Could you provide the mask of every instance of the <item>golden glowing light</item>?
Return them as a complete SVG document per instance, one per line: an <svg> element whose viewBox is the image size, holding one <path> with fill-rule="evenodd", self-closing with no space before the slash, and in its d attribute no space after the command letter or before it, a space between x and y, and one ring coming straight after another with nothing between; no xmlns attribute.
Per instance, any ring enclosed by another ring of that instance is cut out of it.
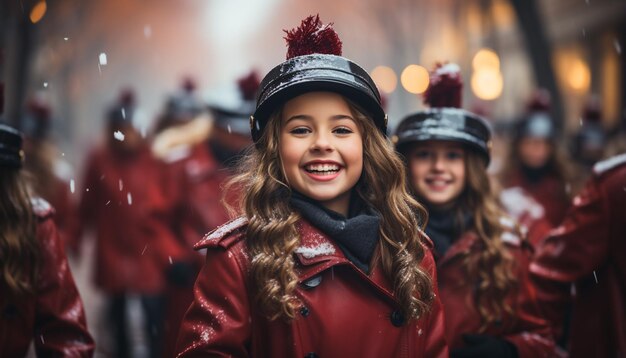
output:
<svg viewBox="0 0 626 358"><path fill-rule="evenodd" d="M477 97L484 100L492 100L497 98L501 95L503 87L503 80L502 75L499 70L485 67L474 71L471 80L471 86L472 90Z"/></svg>
<svg viewBox="0 0 626 358"><path fill-rule="evenodd" d="M500 61L498 55L492 50L487 48L483 48L477 52L472 61L472 65L475 72L483 68L494 69L499 71L500 67Z"/></svg>
<svg viewBox="0 0 626 358"><path fill-rule="evenodd" d="M371 75L378 88L383 92L388 94L393 92L397 86L397 77L393 69L389 67L385 66L377 66L372 70Z"/></svg>
<svg viewBox="0 0 626 358"><path fill-rule="evenodd" d="M35 5L32 9L30 13L30 19L33 24L38 22L43 18L45 14L47 9L47 5L45 1L41 1Z"/></svg>
<svg viewBox="0 0 626 358"><path fill-rule="evenodd" d="M401 75L401 83L405 90L411 93L416 94L420 94L424 92L428 87L429 83L429 74L427 69L421 66L412 64L406 67L403 71Z"/></svg>
<svg viewBox="0 0 626 358"><path fill-rule="evenodd" d="M589 88L591 77L589 68L585 62L579 58L577 58L572 60L569 64L569 68L568 72L567 81L568 85L573 89L577 91L585 91Z"/></svg>

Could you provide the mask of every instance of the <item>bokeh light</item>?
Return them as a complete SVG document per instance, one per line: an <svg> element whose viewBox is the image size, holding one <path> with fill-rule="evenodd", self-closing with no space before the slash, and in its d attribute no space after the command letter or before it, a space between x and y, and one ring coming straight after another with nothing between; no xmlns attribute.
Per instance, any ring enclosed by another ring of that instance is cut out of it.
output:
<svg viewBox="0 0 626 358"><path fill-rule="evenodd" d="M473 70L477 71L483 68L488 68L495 69L499 71L500 67L500 60L497 54L493 50L486 48L482 48L484 49L479 50L473 58L472 62Z"/></svg>
<svg viewBox="0 0 626 358"><path fill-rule="evenodd" d="M423 67L418 65L413 64L406 67L403 71L401 75L401 81L402 85L406 91L415 94L420 94L424 92L428 87L429 83L429 74L427 69Z"/></svg>
<svg viewBox="0 0 626 358"><path fill-rule="evenodd" d="M499 70L491 68L483 67L473 73L471 80L471 86L472 90L477 97L484 100L492 100L497 98L501 95L503 87L503 77Z"/></svg>
<svg viewBox="0 0 626 358"><path fill-rule="evenodd" d="M393 69L387 66L377 66L371 71L371 75L374 81L380 90L385 93L390 94L396 89L397 85L397 76Z"/></svg>
<svg viewBox="0 0 626 358"><path fill-rule="evenodd" d="M41 1L35 5L32 9L29 16L32 23L36 23L40 21L44 16L46 12L47 8L47 5L45 1Z"/></svg>

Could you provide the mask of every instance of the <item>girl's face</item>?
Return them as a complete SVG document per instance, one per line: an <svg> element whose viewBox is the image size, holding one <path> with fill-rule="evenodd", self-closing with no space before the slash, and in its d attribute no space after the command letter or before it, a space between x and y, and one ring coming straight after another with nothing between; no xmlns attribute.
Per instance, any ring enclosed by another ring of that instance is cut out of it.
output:
<svg viewBox="0 0 626 358"><path fill-rule="evenodd" d="M284 172L289 185L295 190L304 195L319 202L327 208L347 216L351 190L359 180L363 169L363 145L361 132L348 104L341 95L329 92L311 92L299 96L287 102L282 110L279 150Z"/></svg>
<svg viewBox="0 0 626 358"><path fill-rule="evenodd" d="M428 141L415 145L408 153L409 173L411 177L411 183L415 192L431 206L445 208L450 206L462 192L465 186L465 151L461 144L445 141Z"/></svg>
<svg viewBox="0 0 626 358"><path fill-rule="evenodd" d="M541 168L547 163L551 155L552 149L551 145L546 139L540 138L527 137L521 139L518 144L518 149L521 161L529 168Z"/></svg>

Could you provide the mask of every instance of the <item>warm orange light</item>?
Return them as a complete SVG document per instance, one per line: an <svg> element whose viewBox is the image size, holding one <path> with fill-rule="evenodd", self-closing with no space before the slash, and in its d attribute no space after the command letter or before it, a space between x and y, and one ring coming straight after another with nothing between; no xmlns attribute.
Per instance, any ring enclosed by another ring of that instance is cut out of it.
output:
<svg viewBox="0 0 626 358"><path fill-rule="evenodd" d="M41 1L35 5L32 9L30 13L30 19L33 24L38 22L43 18L45 14L47 9L47 5L45 1Z"/></svg>
<svg viewBox="0 0 626 358"><path fill-rule="evenodd" d="M393 69L389 67L385 66L378 66L372 70L371 74L372 78L378 87L381 91L388 94L393 92L397 86L397 77Z"/></svg>
<svg viewBox="0 0 626 358"><path fill-rule="evenodd" d="M403 71L401 75L401 83L405 90L411 93L416 94L420 94L424 92L428 87L429 83L429 74L427 69L421 66L412 64L406 67Z"/></svg>
<svg viewBox="0 0 626 358"><path fill-rule="evenodd" d="M574 58L569 64L567 80L568 85L573 89L577 91L585 91L589 88L590 82L591 77L589 68L585 62L579 58Z"/></svg>
<svg viewBox="0 0 626 358"><path fill-rule="evenodd" d="M483 68L493 69L499 71L500 67L500 61L498 55L492 50L487 48L483 48L477 52L472 61L472 65L475 72Z"/></svg>
<svg viewBox="0 0 626 358"><path fill-rule="evenodd" d="M471 87L475 95L479 98L485 100L492 100L497 98L501 95L503 87L503 79L499 70L485 67L474 71L471 80Z"/></svg>

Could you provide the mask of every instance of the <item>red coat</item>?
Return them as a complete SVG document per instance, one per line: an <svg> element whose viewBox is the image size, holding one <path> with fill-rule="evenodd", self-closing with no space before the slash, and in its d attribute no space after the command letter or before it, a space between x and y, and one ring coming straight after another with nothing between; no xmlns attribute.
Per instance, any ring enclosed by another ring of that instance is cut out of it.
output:
<svg viewBox="0 0 626 358"><path fill-rule="evenodd" d="M572 357L619 357L626 356L626 153L595 165L594 174L580 194L573 201L573 205L562 225L553 230L550 235L538 249L530 269L538 280L548 280L563 283L577 282L573 302L573 314L570 327L570 349ZM546 307L553 307L552 302L559 297L559 291L567 300L570 291L568 285L562 291L557 284L544 297L547 302Z"/></svg>
<svg viewBox="0 0 626 358"><path fill-rule="evenodd" d="M50 205L40 199L32 202L39 221L37 228L37 238L41 246L42 262L36 283L34 295L11 301L4 292L0 293L0 307L1 311L0 328L0 357L24 357L32 341L38 356L91 357L94 352L94 342L87 329L82 302L74 282L65 254L62 243L52 219L52 210Z"/></svg>
<svg viewBox="0 0 626 358"><path fill-rule="evenodd" d="M468 276L463 264L465 254L478 255L481 249L476 233L469 231L460 237L437 262L438 281L441 299L446 315L446 327L447 339L451 350L464 346L462 334L485 334L505 339L516 346L519 357L549 357L554 355L554 344L548 322L541 316L535 295L535 289L530 280L528 269L530 253L519 238L510 233L503 235L506 247L513 256L516 264L515 276L518 281L518 289L510 293L507 299L509 304L515 311L515 317L508 315L503 317L501 324L488 326L485 332L479 332L481 325L481 319L473 300L473 279ZM465 282L470 282L469 286L460 284Z"/></svg>
<svg viewBox="0 0 626 358"><path fill-rule="evenodd" d="M187 313L181 329L178 344L179 357L204 356L303 357L307 356L334 357L447 357L448 352L444 337L443 314L437 294L430 312L418 321L398 327L397 302L378 265L368 277L354 266L331 239L304 221L298 225L301 241L296 264L300 284L294 293L304 304L294 322L288 323L282 320L269 321L263 317L252 300L253 293L247 269L250 261L244 241L245 219L240 218L217 230L195 246L199 249L208 248L206 262L196 283L195 300ZM435 277L434 262L428 250L421 265Z"/></svg>
<svg viewBox="0 0 626 358"><path fill-rule="evenodd" d="M148 149L143 147L134 153L119 153L107 147L91 154L88 160L82 199L80 204L81 226L94 226L96 238L96 284L110 295L131 292L143 294L154 294L163 289L164 254L160 237L147 228L146 221L152 209L164 204L165 200L160 185L161 174L157 161L153 158Z"/></svg>
<svg viewBox="0 0 626 358"><path fill-rule="evenodd" d="M221 201L222 197L221 185L225 182L229 173L215 158L206 141L188 148L188 152L178 156L176 160L165 158L166 162L163 168L167 182L164 188L169 202L164 212L153 217L151 226L155 228L162 240L167 240L175 244L178 248L171 247L169 251L175 261L182 261L192 265L197 275L204 262L204 256L194 251L193 247L202 237L205 233L228 221L228 215ZM179 284L169 284L166 290L167 299L164 356L173 356L175 352L178 329L183 318L186 310L193 301L193 291L192 286L186 287Z"/></svg>
<svg viewBox="0 0 626 358"><path fill-rule="evenodd" d="M501 191L500 196L500 200L507 214L511 216L517 223L520 229L534 248L538 244L545 238L552 227L551 223L546 217L546 213L542 205L540 204L520 187L510 187Z"/></svg>
<svg viewBox="0 0 626 358"><path fill-rule="evenodd" d="M229 173L215 158L208 144L204 142L190 147L187 155L177 160L170 161L166 166L168 181L167 193L171 202L173 214L170 225L174 231L178 232L183 245L190 250L202 237L206 233L230 220L228 214L221 201L222 197L222 190L221 185L227 180Z"/></svg>
<svg viewBox="0 0 626 358"><path fill-rule="evenodd" d="M554 176L546 176L536 183L528 181L522 174L518 172L509 179L504 185L506 188L515 187L519 187L534 198L545 209L545 216L552 226L557 226L562 221L569 206L570 200L566 192L564 183Z"/></svg>

